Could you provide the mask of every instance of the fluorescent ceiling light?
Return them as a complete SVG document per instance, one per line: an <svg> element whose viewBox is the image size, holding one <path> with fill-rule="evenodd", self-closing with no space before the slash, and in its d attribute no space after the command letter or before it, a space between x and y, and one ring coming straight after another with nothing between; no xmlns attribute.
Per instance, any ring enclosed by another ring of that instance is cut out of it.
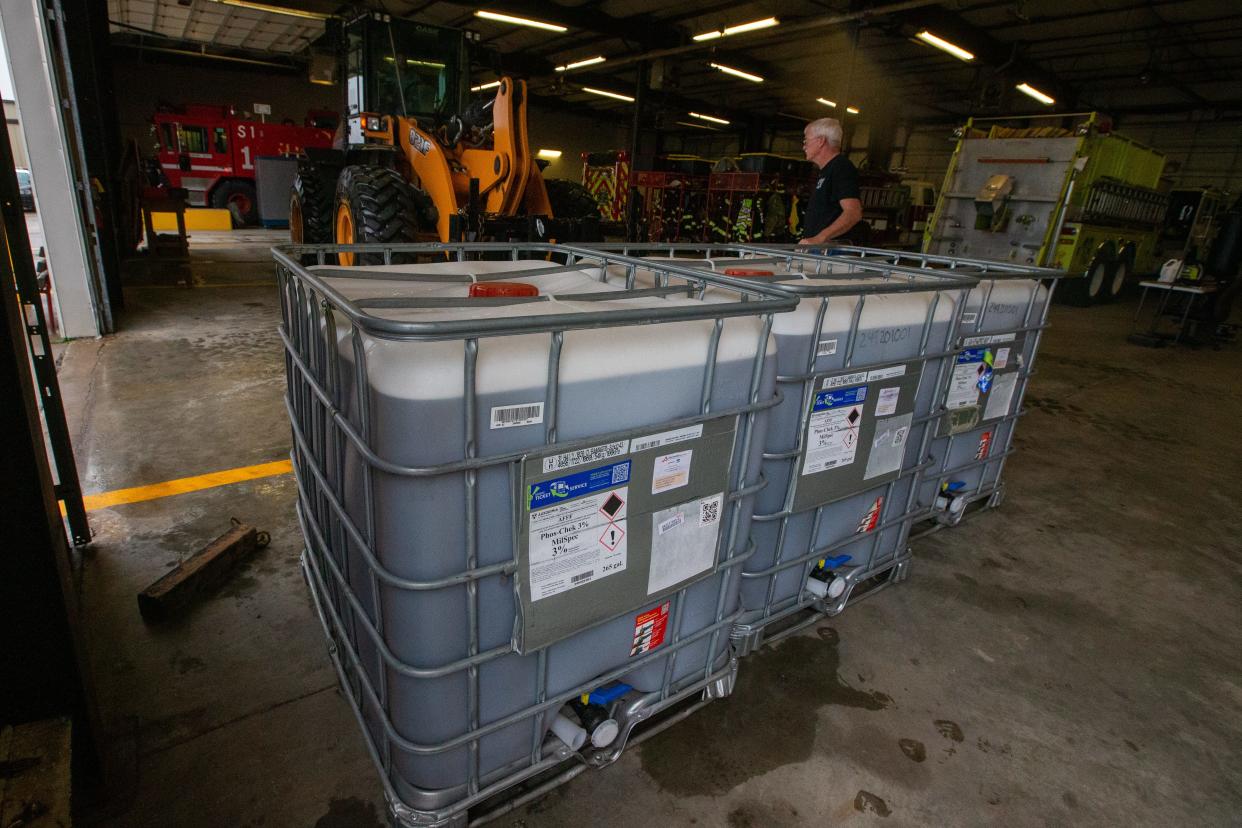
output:
<svg viewBox="0 0 1242 828"><path fill-rule="evenodd" d="M1055 103L1055 99L1043 92L1033 87L1026 83L1022 83L1015 86L1018 90L1046 105L1051 105Z"/></svg>
<svg viewBox="0 0 1242 828"><path fill-rule="evenodd" d="M626 102L632 103L636 100L633 97L609 91L588 87L582 87L583 91L590 93Z"/></svg>
<svg viewBox="0 0 1242 828"><path fill-rule="evenodd" d="M555 67L555 71L562 72L586 66L593 65L605 62L606 58L601 56L594 57L578 61Z"/></svg>
<svg viewBox="0 0 1242 828"><path fill-rule="evenodd" d="M926 30L923 30L916 34L916 38L934 47L952 55L963 61L972 61L976 55L933 34Z"/></svg>
<svg viewBox="0 0 1242 828"><path fill-rule="evenodd" d="M722 30L714 30L693 36L693 40L700 42L776 26L780 21L774 17L767 18L727 27Z"/></svg>
<svg viewBox="0 0 1242 828"><path fill-rule="evenodd" d="M725 28L723 32L724 36L729 36L751 31L772 27L779 24L779 20L774 17L769 17L764 19L736 25Z"/></svg>
<svg viewBox="0 0 1242 828"><path fill-rule="evenodd" d="M860 113L860 111L858 108L851 106L847 106L846 111L847 113L856 115Z"/></svg>
<svg viewBox="0 0 1242 828"><path fill-rule="evenodd" d="M472 87L471 88L472 93L498 87L502 81L497 80L491 82Z"/></svg>
<svg viewBox="0 0 1242 828"><path fill-rule="evenodd" d="M828 99L820 97L815 100L820 103L826 106L833 108L837 108L837 103Z"/></svg>
<svg viewBox="0 0 1242 828"><path fill-rule="evenodd" d="M716 117L693 112L687 113L692 117L714 123L725 125L729 125L730 121Z"/></svg>
<svg viewBox="0 0 1242 828"><path fill-rule="evenodd" d="M765 79L760 76L739 70L735 68L715 63L709 63L711 67L717 69L722 72L757 83L762 83Z"/></svg>
<svg viewBox="0 0 1242 828"><path fill-rule="evenodd" d="M562 150L556 149L540 149L536 152L539 157L551 160L559 159L562 155Z"/></svg>
<svg viewBox="0 0 1242 828"><path fill-rule="evenodd" d="M331 15L315 12L276 6L249 0L214 0L222 4L275 14L315 20L327 20Z"/></svg>
<svg viewBox="0 0 1242 828"><path fill-rule="evenodd" d="M495 12L483 10L476 10L475 16L480 18L561 33L566 32L567 27L556 24Z"/></svg>

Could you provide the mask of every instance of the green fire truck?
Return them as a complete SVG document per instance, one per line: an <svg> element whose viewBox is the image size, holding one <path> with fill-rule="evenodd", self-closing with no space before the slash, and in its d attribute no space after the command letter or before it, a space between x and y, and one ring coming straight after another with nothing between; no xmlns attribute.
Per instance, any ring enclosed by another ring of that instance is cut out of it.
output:
<svg viewBox="0 0 1242 828"><path fill-rule="evenodd" d="M924 233L924 252L1056 267L1070 274L1058 291L1065 299L1081 306L1112 300L1123 290L1128 275L1156 271L1160 228L1169 197L1158 189L1166 160L1160 152L1113 132L1109 120L1098 113L1025 118L971 119L961 130L936 207Z"/></svg>

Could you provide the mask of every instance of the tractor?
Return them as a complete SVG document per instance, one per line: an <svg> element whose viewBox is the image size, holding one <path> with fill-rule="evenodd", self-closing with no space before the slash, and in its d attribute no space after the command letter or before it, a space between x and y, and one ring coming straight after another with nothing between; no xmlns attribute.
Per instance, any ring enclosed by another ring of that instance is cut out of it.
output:
<svg viewBox="0 0 1242 828"><path fill-rule="evenodd" d="M344 23L341 29L342 66L346 92L346 116L332 150L308 148L298 167L291 194L290 231L295 244L347 244L477 240L584 241L599 240L598 208L589 193L576 182L545 180L529 146L526 125L526 82L504 76L480 95L470 92L467 32L369 13ZM381 254L338 253L341 266L383 263Z"/></svg>

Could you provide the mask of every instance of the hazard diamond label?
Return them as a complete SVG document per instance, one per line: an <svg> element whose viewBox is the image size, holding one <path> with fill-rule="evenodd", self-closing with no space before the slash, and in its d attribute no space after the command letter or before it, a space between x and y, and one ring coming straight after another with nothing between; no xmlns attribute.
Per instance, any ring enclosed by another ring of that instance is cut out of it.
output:
<svg viewBox="0 0 1242 828"><path fill-rule="evenodd" d="M610 551L614 551L625 535L625 531L616 524L609 524L599 538L599 542Z"/></svg>

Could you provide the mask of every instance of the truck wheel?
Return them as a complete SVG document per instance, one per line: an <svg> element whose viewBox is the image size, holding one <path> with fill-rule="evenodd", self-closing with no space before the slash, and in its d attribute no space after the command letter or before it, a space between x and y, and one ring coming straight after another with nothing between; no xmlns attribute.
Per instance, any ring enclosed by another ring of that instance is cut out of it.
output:
<svg viewBox="0 0 1242 828"><path fill-rule="evenodd" d="M552 218L576 219L600 217L599 205L591 194L583 185L570 180L545 178L544 182L553 214Z"/></svg>
<svg viewBox="0 0 1242 828"><path fill-rule="evenodd" d="M1112 273L1115 255L1113 243L1109 241L1100 245L1090 263L1081 276L1071 276L1063 280L1059 293L1067 303L1081 307L1087 307L1101 302L1107 299L1109 278Z"/></svg>
<svg viewBox="0 0 1242 828"><path fill-rule="evenodd" d="M338 168L312 163L299 163L290 196L289 221L291 241L296 244L330 244L333 239L333 200Z"/></svg>
<svg viewBox="0 0 1242 828"><path fill-rule="evenodd" d="M338 244L364 244L368 243L401 244L419 241L420 222L426 221L429 199L403 178L397 171L382 166L346 166L337 182L334 217L334 241ZM338 263L343 266L384 264L384 254L380 252L357 253L342 252L338 254ZM410 254L393 253L392 262L408 261L413 258Z"/></svg>
<svg viewBox="0 0 1242 828"><path fill-rule="evenodd" d="M239 180L230 180L222 183L211 193L211 206L218 209L228 209L231 215L233 228L237 228L258 224L257 201L255 187L251 182Z"/></svg>
<svg viewBox="0 0 1242 828"><path fill-rule="evenodd" d="M1133 273L1136 254L1134 244L1125 244L1122 249L1114 266L1108 286L1109 299L1115 301L1125 289L1125 283L1128 276Z"/></svg>

